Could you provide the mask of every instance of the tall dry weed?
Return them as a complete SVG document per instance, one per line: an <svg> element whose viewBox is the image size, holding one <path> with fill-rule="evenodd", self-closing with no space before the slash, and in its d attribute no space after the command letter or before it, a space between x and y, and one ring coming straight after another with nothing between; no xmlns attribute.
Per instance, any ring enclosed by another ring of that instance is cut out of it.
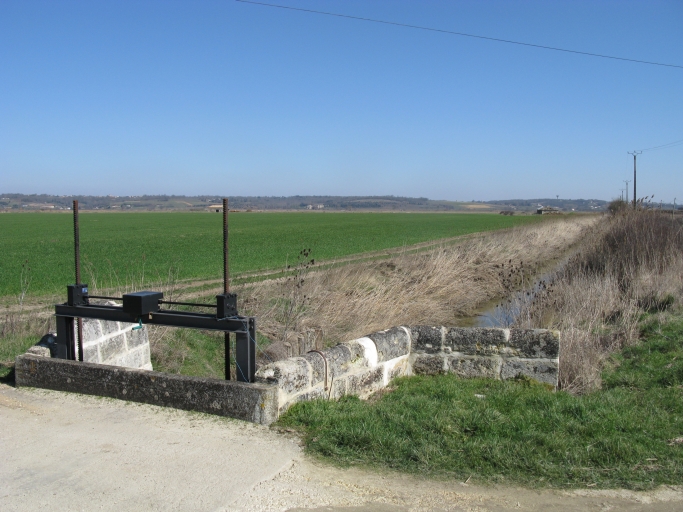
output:
<svg viewBox="0 0 683 512"><path fill-rule="evenodd" d="M683 226L680 221L651 210L622 210L597 224L581 250L551 276L546 291L536 294L526 305L526 312L518 318L517 325L531 327L545 327L559 329L562 333L560 360L560 387L570 392L584 393L600 387L600 374L606 358L626 345L636 343L639 335L638 322L643 313L660 310L683 298Z"/></svg>
<svg viewBox="0 0 683 512"><path fill-rule="evenodd" d="M291 293L292 280L281 279L242 287L239 292L248 313L259 317L259 331L275 341L275 346L287 341L287 336L306 336L313 332L321 332L327 345L397 325L434 324L452 325L458 317L471 315L480 304L501 295L505 291L499 275L501 267L522 261L527 268L540 268L559 256L585 235L587 229L595 222L594 218L553 219L540 224L491 233L459 243L420 253L405 253L383 260L354 264L323 270L310 269L296 281L296 294ZM281 317L282 306L278 298L283 296L299 298L295 322L288 322Z"/></svg>

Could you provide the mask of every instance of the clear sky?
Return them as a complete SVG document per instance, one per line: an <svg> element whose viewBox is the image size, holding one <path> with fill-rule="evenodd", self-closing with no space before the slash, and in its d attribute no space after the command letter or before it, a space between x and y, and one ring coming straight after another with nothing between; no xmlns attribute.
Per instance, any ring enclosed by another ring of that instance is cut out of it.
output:
<svg viewBox="0 0 683 512"><path fill-rule="evenodd" d="M163 194L268 195L403 195L455 200L550 197L610 199L619 195L624 179L632 179L632 158L626 152L683 139L683 69L653 66L524 47L419 30L246 4L231 0L209 1L68 1L0 0L0 192L114 195ZM683 65L683 1L616 1L272 0L280 4L637 59ZM643 153L638 160L638 194L683 203L683 144L672 148Z"/></svg>

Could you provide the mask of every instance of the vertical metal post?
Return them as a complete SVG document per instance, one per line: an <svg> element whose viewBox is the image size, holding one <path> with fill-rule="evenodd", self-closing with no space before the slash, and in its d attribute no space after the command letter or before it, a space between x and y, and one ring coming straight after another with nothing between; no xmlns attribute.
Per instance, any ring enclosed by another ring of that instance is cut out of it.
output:
<svg viewBox="0 0 683 512"><path fill-rule="evenodd" d="M229 212L228 199L224 197L223 202L223 294L229 294L229 263L228 230L228 214ZM226 380L231 380L231 365L230 342L230 333L226 332L224 333L225 341L225 375Z"/></svg>
<svg viewBox="0 0 683 512"><path fill-rule="evenodd" d="M634 159L634 176L633 181L634 185L633 190L633 206L634 210L636 209L637 205L637 199L636 178L636 161L637 155L642 153L642 151L635 151L635 150L632 152L628 152L628 154L632 154Z"/></svg>
<svg viewBox="0 0 683 512"><path fill-rule="evenodd" d="M54 358L74 360L74 341L73 337L74 333L74 318L57 316L56 318L57 336Z"/></svg>
<svg viewBox="0 0 683 512"><path fill-rule="evenodd" d="M625 184L625 188L626 196L625 201L628 205L629 202L628 195L628 182L629 184L631 180L623 180Z"/></svg>
<svg viewBox="0 0 683 512"><path fill-rule="evenodd" d="M76 284L81 284L80 250L79 216L79 209L78 200L73 200L73 213L74 235L75 269L75 274ZM83 329L82 318L77 318L77 345L78 349L77 358L79 361L83 361ZM76 357L72 357L71 359L76 359Z"/></svg>
<svg viewBox="0 0 683 512"><path fill-rule="evenodd" d="M634 185L633 197L634 205L634 211L636 208L637 203L636 182L636 159L637 155L635 151L634 151L633 155L634 159L634 177L633 181Z"/></svg>
<svg viewBox="0 0 683 512"><path fill-rule="evenodd" d="M229 254L228 235L229 237L228 228L228 199L224 197L223 202L223 275L223 291L225 294L229 293Z"/></svg>
<svg viewBox="0 0 683 512"><path fill-rule="evenodd" d="M236 333L236 380L244 382L254 382L255 374L256 335L256 322L254 317L247 319L248 323L247 328L247 332L240 332Z"/></svg>

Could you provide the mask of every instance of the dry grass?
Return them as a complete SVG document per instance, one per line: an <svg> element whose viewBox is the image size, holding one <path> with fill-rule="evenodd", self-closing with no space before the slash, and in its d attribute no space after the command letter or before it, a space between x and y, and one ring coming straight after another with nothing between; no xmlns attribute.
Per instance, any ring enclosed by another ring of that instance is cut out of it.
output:
<svg viewBox="0 0 683 512"><path fill-rule="evenodd" d="M458 317L470 315L481 304L503 294L505 290L500 274L502 265L521 261L525 267L537 269L565 253L568 248L582 239L588 228L596 222L595 218L579 217L553 220L540 224L486 234L479 238L421 253L405 254L379 261L348 265L323 271L307 268L308 260L303 258L293 277L244 286L238 292L243 301L243 310L259 318L259 330L274 341L271 357L280 357L283 352L279 345L321 331L326 344L333 344L397 325L423 324L452 325Z"/></svg>
<svg viewBox="0 0 683 512"><path fill-rule="evenodd" d="M662 311L683 298L683 226L680 221L653 211L641 210L622 210L596 227L582 250L552 276L548 284L524 308L524 314L518 320L518 325L555 328L562 331L560 371L560 388L575 393L588 392L600 387L600 376L605 360L613 353L625 346L637 342L639 335L638 322L644 313Z"/></svg>

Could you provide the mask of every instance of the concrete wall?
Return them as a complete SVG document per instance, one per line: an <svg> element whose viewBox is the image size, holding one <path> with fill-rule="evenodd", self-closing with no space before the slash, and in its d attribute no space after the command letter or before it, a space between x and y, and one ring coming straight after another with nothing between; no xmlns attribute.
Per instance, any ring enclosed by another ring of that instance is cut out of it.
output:
<svg viewBox="0 0 683 512"><path fill-rule="evenodd" d="M151 355L147 327L136 324L95 319L83 319L83 348L84 362L148 370L152 370ZM40 355L46 354L45 349L50 348L47 335L39 344L29 349L29 353ZM107 305L120 305L114 302L103 302ZM76 322L74 322L74 332L76 329ZM75 332L72 339L76 340ZM50 336L56 336L55 332Z"/></svg>
<svg viewBox="0 0 683 512"><path fill-rule="evenodd" d="M352 394L364 398L385 387L396 377L416 374L431 375L451 372L463 377L507 379L525 376L557 387L560 332L538 329L448 328L437 326L396 327L326 349L278 361L259 369L255 384L168 374L141 369L122 368L123 364L139 364L142 359L135 359L129 354L150 354L145 330L131 331L132 325L121 325L114 322L87 321L86 363L51 358L48 347L34 346L28 353L16 358L15 375L17 386L28 386L97 395L228 416L268 425L296 402L318 398L335 399Z"/></svg>
<svg viewBox="0 0 683 512"><path fill-rule="evenodd" d="M83 319L83 350L85 362L148 370L153 370L150 355L150 348L147 330L145 326L134 330L137 324L91 319Z"/></svg>
<svg viewBox="0 0 683 512"><path fill-rule="evenodd" d="M18 387L33 387L101 396L231 417L267 425L277 420L277 389L273 386L215 379L184 376L151 371L51 358L46 347L41 347L45 357L31 353L18 356L15 361L15 382Z"/></svg>
<svg viewBox="0 0 683 512"><path fill-rule="evenodd" d="M430 375L445 373L454 373L463 377L481 377L497 379L507 379L525 376L557 387L559 361L559 332L539 329L457 328L447 328L439 326L402 326L371 334L365 337L340 344L332 348L275 362L259 369L257 373L257 381L277 386L278 412L283 413L295 402L320 398L334 399L349 394L365 397L386 386L394 377L417 374Z"/></svg>

